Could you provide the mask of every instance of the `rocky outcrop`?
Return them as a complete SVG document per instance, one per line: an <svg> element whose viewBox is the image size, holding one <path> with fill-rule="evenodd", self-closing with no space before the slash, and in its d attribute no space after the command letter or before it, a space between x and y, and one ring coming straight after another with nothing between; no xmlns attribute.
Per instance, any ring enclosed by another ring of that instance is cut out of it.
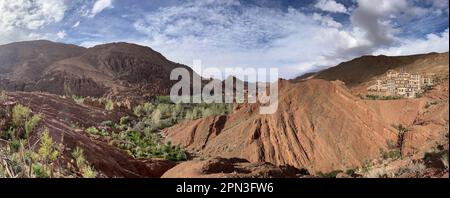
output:
<svg viewBox="0 0 450 198"><path fill-rule="evenodd" d="M351 95L342 83L319 80L310 80L300 83L293 83L286 81L280 81L279 109L274 115L258 115L258 104L243 106L231 115L226 117L212 117L183 123L163 131L168 140L185 146L190 150L204 156L214 156L243 158L251 162L268 162L278 165L290 165L299 168L305 168L312 173L323 172L330 172L334 170L344 170L348 168L363 165L365 161L379 156L381 151L387 149L387 142L397 140L395 129L384 121L373 108Z"/></svg>
<svg viewBox="0 0 450 198"><path fill-rule="evenodd" d="M82 148L89 163L93 165L95 169L105 176L110 177L130 177L135 178L146 177L159 177L165 172L177 164L171 161L154 159L142 160L135 159L125 152L105 142L93 140L77 129L72 126L85 127L95 126L104 121L109 121L117 122L121 117L126 115L126 112L118 112L114 113L105 111L104 109L92 106L83 105L79 105L69 99L64 99L52 94L36 93L15 92L9 94L8 101L5 102L6 106L0 104L1 110L7 108L11 109L14 104L19 103L30 107L35 112L41 114L42 118L41 124L49 129L50 135L56 143L63 143L66 148L70 148L63 153L66 159L71 159L71 151L77 147ZM30 139L31 145L38 141L41 131L33 131L30 135ZM1 128L3 119L0 112L0 130Z"/></svg>
<svg viewBox="0 0 450 198"><path fill-rule="evenodd" d="M292 178L305 177L309 175L306 170L300 170L293 167L287 166L278 167L266 162L252 163L248 162L247 160L235 158L230 159L220 158L213 158L206 160L194 160L182 163L169 170L161 176L164 178Z"/></svg>

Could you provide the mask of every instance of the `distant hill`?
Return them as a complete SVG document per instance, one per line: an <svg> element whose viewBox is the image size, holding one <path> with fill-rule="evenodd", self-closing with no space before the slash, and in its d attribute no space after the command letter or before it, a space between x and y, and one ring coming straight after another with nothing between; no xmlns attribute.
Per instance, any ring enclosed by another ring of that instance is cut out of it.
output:
<svg viewBox="0 0 450 198"><path fill-rule="evenodd" d="M294 80L315 79L322 79L331 81L338 80L345 82L350 87L373 80L373 78L382 75L391 69L399 70L403 69L404 71L421 73L424 72L429 72L438 74L448 75L449 54L447 53L433 53L416 55L406 56L364 56L345 62L339 64L339 65L314 73L309 73Z"/></svg>
<svg viewBox="0 0 450 198"><path fill-rule="evenodd" d="M100 45L90 48L86 48L47 41L30 41L4 45L0 46L0 89L5 89L11 91L42 91L62 95L96 96L131 96L145 96L168 95L174 81L170 81L170 72L175 68L180 67L188 69L192 73L189 67L169 61L164 56L148 47L125 43L115 43Z"/></svg>

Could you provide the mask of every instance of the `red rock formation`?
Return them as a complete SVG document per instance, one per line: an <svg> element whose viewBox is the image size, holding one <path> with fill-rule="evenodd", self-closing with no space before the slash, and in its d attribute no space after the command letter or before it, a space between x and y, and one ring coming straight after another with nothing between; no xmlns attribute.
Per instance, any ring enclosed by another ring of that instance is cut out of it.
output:
<svg viewBox="0 0 450 198"><path fill-rule="evenodd" d="M33 111L42 115L42 125L48 128L51 136L54 141L58 142L62 141L65 147L72 149L79 147L83 149L87 160L101 173L108 177L159 177L167 170L175 166L174 162L163 160L150 160L143 161L134 159L125 152L118 149L104 142L92 140L83 133L73 128L72 125L76 125L86 127L95 126L104 121L109 120L116 122L120 119L120 117L125 115L124 112L113 113L108 112L101 108L84 105L79 105L69 99L63 99L55 95L40 93L33 93L16 92L8 94L10 96L8 103L13 102L18 102L30 107ZM38 141L41 131L34 131L30 136L31 143ZM66 150L64 154L66 159L70 159L71 151ZM0 103L0 109L4 108ZM2 127L0 120L0 128Z"/></svg>
<svg viewBox="0 0 450 198"><path fill-rule="evenodd" d="M364 102L353 96L349 92L341 83L321 80L310 80L300 83L291 83L287 81L280 81L279 111L272 115L258 115L257 105L246 105L228 117L215 117L187 122L165 130L168 140L186 146L189 150L198 151L200 155L243 158L253 162L268 162L278 165L290 165L300 168L305 168L312 172L325 172L363 165L366 160L374 159L380 155L381 150L386 150L388 140L395 141L397 137L394 129L381 118L376 111Z"/></svg>
<svg viewBox="0 0 450 198"><path fill-rule="evenodd" d="M235 159L214 158L207 160L194 160L182 163L169 170L161 176L164 178L283 178L304 177L308 175L307 171L303 170L299 170L292 167L277 167L267 162L251 163L245 160L234 158Z"/></svg>

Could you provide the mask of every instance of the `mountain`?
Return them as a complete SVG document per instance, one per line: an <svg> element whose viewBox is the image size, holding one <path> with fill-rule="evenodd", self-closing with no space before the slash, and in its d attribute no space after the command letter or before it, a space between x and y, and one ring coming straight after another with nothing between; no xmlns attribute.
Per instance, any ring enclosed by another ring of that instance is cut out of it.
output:
<svg viewBox="0 0 450 198"><path fill-rule="evenodd" d="M299 81L307 79L322 79L330 81L339 80L344 82L351 90L353 94L364 96L366 93L366 88L374 83L376 79L382 77L389 70L404 71L410 73L431 73L436 74L439 79L447 77L449 72L449 52L443 53L434 53L405 56L386 56L382 55L378 56L364 56L345 62L341 63L336 66L314 73L305 74L293 80L295 81Z"/></svg>
<svg viewBox="0 0 450 198"><path fill-rule="evenodd" d="M382 55L378 56L364 56L345 62L341 63L336 66L314 73L309 73L298 78L296 80L309 79L323 79L331 81L336 80L340 80L344 82L349 86L357 85L369 81L373 78L384 74L390 69L407 71L413 73L429 72L438 74L447 71L448 73L449 53L445 53L434 53L405 56L386 56Z"/></svg>
<svg viewBox="0 0 450 198"><path fill-rule="evenodd" d="M448 139L449 107L448 96L449 84L448 53L436 53L398 57L376 56L363 56L322 71L305 75L294 80L279 80L276 84L279 88L279 109L272 115L259 115L260 104L235 104L232 112L226 111L211 115L214 110L203 104L192 104L184 106L153 100L154 104L130 104L114 100L110 109L106 99L66 97L60 95L130 98L139 100L158 95L167 95L172 85L169 76L172 69L179 67L188 69L192 75L198 75L186 66L169 61L164 56L150 48L128 43L113 43L87 48L47 41L32 41L9 44L0 46L0 89L10 90L0 94L0 155L15 159L13 137L25 138L30 145L38 145L47 129L56 146L62 144L61 155L57 163L68 176L83 177L83 168L77 166L74 154L76 148L83 149L85 158L97 173L97 177L306 177L335 177L340 170L340 177L448 177ZM436 85L422 94L420 98L388 100L371 100L360 97L366 87L385 74L389 69L404 70L410 72L437 74ZM29 114L19 125L13 121L19 110ZM29 113L38 116L37 123L30 131ZM230 76L226 81L233 81L237 84L251 84ZM29 164L23 159L23 167L13 170L28 170ZM29 176L34 176L28 171L17 171ZM132 112L132 106L141 111ZM11 178L17 174L8 173ZM33 146L27 152L37 148ZM7 167L14 164L8 162Z"/></svg>
<svg viewBox="0 0 450 198"><path fill-rule="evenodd" d="M373 158L379 154L380 149L386 149L388 140L396 141L395 129L384 123L377 113L366 104L350 94L345 87L337 82L330 82L323 80L311 80L299 83L293 83L286 81L280 81L279 111L272 115L260 115L258 111L258 105L247 105L242 107L236 112L229 116L211 117L207 119L188 122L165 130L168 140L178 144L181 144L194 151L199 150L201 155L244 158L252 162L262 162L266 161L278 165L290 165L300 168L305 168L312 172L330 172L335 169L362 165L364 161Z"/></svg>
<svg viewBox="0 0 450 198"><path fill-rule="evenodd" d="M76 46L50 42L51 41L30 41L26 42L22 42L9 44L0 46L0 89L17 90L29 90L33 88L33 82L38 81L45 72L46 69L54 62L75 56L81 55L85 50L84 48Z"/></svg>
<svg viewBox="0 0 450 198"><path fill-rule="evenodd" d="M0 89L6 89L12 91L42 91L62 95L93 96L97 97L106 96L143 96L168 95L171 87L174 82L170 81L170 73L174 68L181 67L193 72L189 67L169 61L164 56L148 47L125 43L115 43L100 45L90 48L84 48L76 46L45 41L32 41L16 43L0 46L0 70L2 74L0 78Z"/></svg>
<svg viewBox="0 0 450 198"><path fill-rule="evenodd" d="M424 153L435 150L448 149L448 112L448 53L407 56L403 57L369 56L358 58L312 75L308 78L287 81L279 80L279 109L274 115L259 115L259 104L246 104L238 105L232 114L225 116L217 116L185 122L163 130L166 140L183 145L201 159L217 156L228 158L243 158L253 163L260 162L269 162L278 166L287 165L306 169L311 173L316 174L373 166L375 170L363 174L372 177L379 177L386 173L392 177L406 174L405 170L417 163L421 163ZM354 88L365 86L378 76L384 75L385 70L404 68L411 72L431 72L436 74L439 78L435 87L420 98L392 100L364 100L354 93ZM374 165L379 162L392 163L385 166L392 166L389 172ZM392 153L403 156L401 161L389 159Z"/></svg>

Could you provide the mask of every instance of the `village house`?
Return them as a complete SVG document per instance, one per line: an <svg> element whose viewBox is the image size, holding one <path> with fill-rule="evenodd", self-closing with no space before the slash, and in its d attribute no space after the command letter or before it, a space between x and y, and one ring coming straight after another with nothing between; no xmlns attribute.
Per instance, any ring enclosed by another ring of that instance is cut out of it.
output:
<svg viewBox="0 0 450 198"><path fill-rule="evenodd" d="M434 74L412 74L404 72L398 72L394 70L389 70L384 78L376 80L375 84L367 88L368 95L381 96L398 96L408 98L415 98L419 94L423 92L425 88L434 85Z"/></svg>

